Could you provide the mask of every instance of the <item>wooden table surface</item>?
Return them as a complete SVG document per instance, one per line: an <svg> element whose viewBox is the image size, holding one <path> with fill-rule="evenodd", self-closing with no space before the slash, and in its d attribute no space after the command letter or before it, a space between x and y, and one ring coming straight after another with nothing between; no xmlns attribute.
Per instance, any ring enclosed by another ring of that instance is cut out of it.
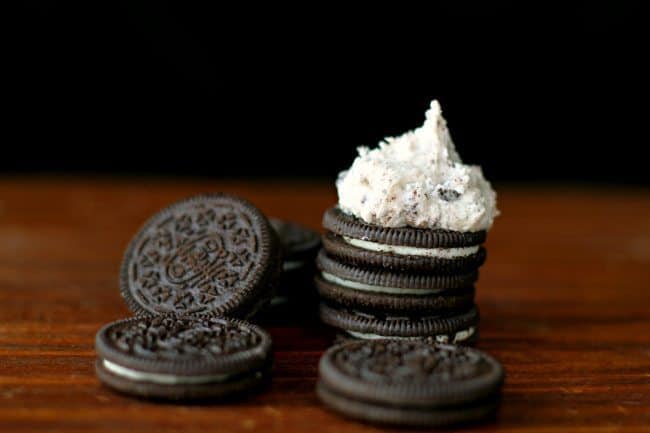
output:
<svg viewBox="0 0 650 433"><path fill-rule="evenodd" d="M102 324L130 315L118 292L118 269L124 247L142 222L160 208L173 201L199 192L224 191L240 194L255 203L268 215L292 219L318 229L323 210L336 201L333 186L327 182L308 184L262 182L258 183L92 179L0 178L0 432L40 431L93 432L101 431L264 432L355 432L383 430L341 418L321 407L314 393L318 359L330 342L331 332L316 323L291 323L269 326L276 350L276 365L270 389L235 404L190 405L152 403L121 396L100 385L94 373L94 334ZM470 431L650 431L650 190L580 189L559 187L498 188L501 214L487 240L488 258L477 287L482 316L480 348L500 359L508 372L501 410L496 420L466 429Z"/></svg>

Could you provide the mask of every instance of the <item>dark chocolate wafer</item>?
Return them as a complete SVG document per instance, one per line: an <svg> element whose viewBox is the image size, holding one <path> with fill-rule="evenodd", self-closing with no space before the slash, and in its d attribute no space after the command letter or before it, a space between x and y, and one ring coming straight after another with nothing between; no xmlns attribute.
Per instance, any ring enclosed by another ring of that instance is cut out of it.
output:
<svg viewBox="0 0 650 433"><path fill-rule="evenodd" d="M361 420L399 425L422 426L439 426L474 421L493 414L498 406L500 390L504 379L504 372L498 361L486 354L470 348L446 345L435 345L421 341L405 340L373 340L348 342L331 348L322 356L319 365L318 395L325 404L340 413Z"/></svg>
<svg viewBox="0 0 650 433"><path fill-rule="evenodd" d="M193 197L176 203L154 215L141 229L131 242L125 254L121 269L120 284L121 292L129 307L135 313L185 313L208 312L236 317L248 317L254 314L272 295L279 279L281 263L281 250L275 233L262 213L250 203L242 199L224 194L212 194Z"/></svg>
<svg viewBox="0 0 650 433"><path fill-rule="evenodd" d="M356 338L364 339L387 338L427 338L433 341L443 343L471 344L475 343L479 317L478 309L474 306L464 312L456 312L445 315L427 315L412 313L399 315L387 313L371 312L354 309L331 303L322 302L320 306L320 317L323 322L347 333Z"/></svg>
<svg viewBox="0 0 650 433"><path fill-rule="evenodd" d="M358 239L382 244L395 245L423 248L442 248L465 247L479 245L485 241L486 231L468 232L460 232L437 229L426 229L407 227L384 227L367 223L351 215L345 213L336 206L325 211L323 218L323 225L325 229L340 236L347 236Z"/></svg>
<svg viewBox="0 0 650 433"><path fill-rule="evenodd" d="M347 307L398 313L419 312L425 311L431 313L446 313L467 310L473 305L475 292L473 287L443 291L425 295L409 294L398 294L375 292L370 292L362 290L356 290L333 283L324 279L320 276L316 276L315 281L319 295L324 299L342 304Z"/></svg>
<svg viewBox="0 0 650 433"><path fill-rule="evenodd" d="M281 245L283 249L284 271L290 271L294 269L302 267L307 262L312 262L320 248L321 240L319 233L300 224L275 218L270 218L270 224L276 232Z"/></svg>
<svg viewBox="0 0 650 433"><path fill-rule="evenodd" d="M484 263L486 256L485 248L476 246L477 251L451 258L408 254L398 254L382 251L374 251L362 248L345 241L343 237L328 231L323 236L323 247L331 255L346 263L357 266L381 268L396 271L443 274L454 274L471 272L477 269Z"/></svg>
<svg viewBox="0 0 650 433"><path fill-rule="evenodd" d="M431 292L471 287L478 278L478 271L474 270L463 274L420 274L392 272L380 269L358 267L344 263L332 257L322 249L317 257L317 265L324 278L342 285L348 282L359 283L363 285L396 289L403 293L410 291L427 291Z"/></svg>
<svg viewBox="0 0 650 433"><path fill-rule="evenodd" d="M271 218L270 222L277 234L283 249L283 270L276 297L271 301L270 308L275 313L284 314L291 314L291 306L287 305L294 301L301 304L305 302L315 306L315 291L313 285L313 277L316 271L314 260L320 248L321 242L320 233L297 223Z"/></svg>

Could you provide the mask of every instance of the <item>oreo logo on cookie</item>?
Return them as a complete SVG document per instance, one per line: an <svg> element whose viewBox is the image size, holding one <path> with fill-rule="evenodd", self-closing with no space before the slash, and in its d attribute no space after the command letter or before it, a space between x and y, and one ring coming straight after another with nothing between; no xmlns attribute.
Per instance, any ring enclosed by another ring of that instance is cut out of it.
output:
<svg viewBox="0 0 650 433"><path fill-rule="evenodd" d="M267 220L258 209L245 200L223 194L215 194L194 197L177 203L161 211L149 220L130 243L122 264L120 283L122 293L130 309L136 313L185 313L208 312L244 317L254 314L262 302L268 300L277 283L280 270L280 247L277 239Z"/></svg>

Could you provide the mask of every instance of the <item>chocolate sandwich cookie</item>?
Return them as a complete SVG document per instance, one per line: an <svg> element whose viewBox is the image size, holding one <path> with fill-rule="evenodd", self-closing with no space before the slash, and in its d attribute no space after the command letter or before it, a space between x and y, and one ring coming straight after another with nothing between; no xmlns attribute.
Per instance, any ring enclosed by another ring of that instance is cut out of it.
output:
<svg viewBox="0 0 650 433"><path fill-rule="evenodd" d="M478 337L477 329L479 321L479 313L477 307L473 306L467 311L447 314L431 315L411 313L405 313L401 315L386 313L364 311L326 302L320 304L319 312L321 320L326 324L336 328L352 338L369 340L386 338L399 339L424 339L431 342L470 345L474 344Z"/></svg>
<svg viewBox="0 0 650 433"><path fill-rule="evenodd" d="M352 264L384 268L399 271L424 272L443 274L468 272L476 269L484 263L486 255L485 249L480 246L486 239L486 231L470 232L460 232L436 229L424 229L408 227L383 227L367 223L358 218L343 212L337 207L333 207L324 212L323 225L328 232L323 238L324 247L332 255Z"/></svg>
<svg viewBox="0 0 650 433"><path fill-rule="evenodd" d="M314 259L320 248L321 243L320 234L316 231L303 226L297 223L271 218L270 222L277 234L283 250L283 257L282 274L277 295L272 301L272 305L287 303L292 298L300 299L314 297L313 284L313 277L315 270Z"/></svg>
<svg viewBox="0 0 650 433"><path fill-rule="evenodd" d="M318 252L321 243L320 234L316 231L303 226L297 223L271 218L270 222L277 234L281 245L283 249L283 272L289 272L301 269L307 266L311 266L314 258Z"/></svg>
<svg viewBox="0 0 650 433"><path fill-rule="evenodd" d="M369 242L344 237L327 231L323 236L323 246L332 255L348 263L360 266L368 266L388 269L396 271L421 272L434 272L438 274L446 274L472 271L483 265L486 258L486 251L484 247L478 246L451 248L439 248L421 249L425 253L413 254L415 250L410 247L380 247ZM466 255L454 255L455 252L466 252ZM405 250L410 254L400 254L401 250Z"/></svg>
<svg viewBox="0 0 650 433"><path fill-rule="evenodd" d="M319 365L318 395L325 405L342 414L359 420L396 425L421 426L441 426L476 421L494 413L498 406L504 373L500 363L485 353L470 348L446 345L434 345L419 341L390 340L348 342L331 348L322 356Z"/></svg>
<svg viewBox="0 0 650 433"><path fill-rule="evenodd" d="M346 305L374 309L384 309L392 311L430 310L458 310L472 306L474 295L473 285L478 277L476 269L464 274L413 274L373 268L355 266L345 263L321 249L316 262L320 273L316 278L316 284L321 297Z"/></svg>
<svg viewBox="0 0 650 433"><path fill-rule="evenodd" d="M115 322L105 326L97 333L95 346L97 354L96 372L100 380L108 386L121 392L142 397L162 399L190 399L221 398L250 391L262 384L268 379L272 361L271 340L267 333L258 327L243 321L216 317L208 315L185 315L163 314L142 316Z"/></svg>
<svg viewBox="0 0 650 433"><path fill-rule="evenodd" d="M193 197L176 203L154 215L141 229L131 242L125 254L121 267L120 286L122 294L130 309L135 313L187 313L206 312L237 317L249 317L271 298L277 285L281 269L281 249L275 233L262 213L250 203L242 199L224 194L213 194Z"/></svg>
<svg viewBox="0 0 650 433"><path fill-rule="evenodd" d="M377 293L355 290L327 281L321 276L316 276L315 281L318 292L322 298L353 308L361 308L372 311L376 310L397 313L401 312L426 311L430 313L468 310L474 304L475 291L474 287L437 292L432 294L423 295L405 295L386 293Z"/></svg>

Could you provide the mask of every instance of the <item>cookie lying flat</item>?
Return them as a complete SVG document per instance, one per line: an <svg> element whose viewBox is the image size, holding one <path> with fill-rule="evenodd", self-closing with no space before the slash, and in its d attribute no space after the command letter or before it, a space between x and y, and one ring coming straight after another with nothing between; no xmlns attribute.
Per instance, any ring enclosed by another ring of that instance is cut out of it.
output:
<svg viewBox="0 0 650 433"><path fill-rule="evenodd" d="M400 271L412 271L444 274L448 273L471 272L481 266L485 260L485 249L480 246L486 239L486 231L470 232L458 232L446 230L405 227L390 228L369 224L353 216L344 213L337 207L332 207L325 212L323 218L323 226L328 231L323 238L324 245L329 253L351 264L385 268Z"/></svg>
<svg viewBox="0 0 650 433"><path fill-rule="evenodd" d="M439 292L443 290L468 288L472 286L478 277L478 271L473 271L463 274L444 275L430 274L413 274L385 271L380 269L362 268L349 265L330 256L325 250L321 250L316 262L323 278L349 288L371 292L404 294L425 294Z"/></svg>
<svg viewBox="0 0 650 433"><path fill-rule="evenodd" d="M250 203L242 199L224 194L198 196L175 203L152 217L132 240L125 254L121 267L120 288L127 305L135 313L186 313L207 312L235 317L250 317L271 298L277 285L281 269L281 249L275 233L262 213Z"/></svg>
<svg viewBox="0 0 650 433"><path fill-rule="evenodd" d="M393 311L409 311L456 310L469 307L473 302L474 293L473 285L479 275L476 270L463 274L416 274L396 272L379 269L353 266L329 255L325 250L321 250L316 261L320 273L316 279L316 284L321 297L349 306L370 309L383 309Z"/></svg>
<svg viewBox="0 0 650 433"><path fill-rule="evenodd" d="M471 247L467 250L469 254L449 258L424 255L400 254L388 251L376 251L354 245L353 240L347 241L345 237L329 232L323 234L323 246L332 255L343 261L354 265L381 268L397 271L420 272L434 272L438 274L465 273L474 271L484 264L486 257L486 250L482 247L475 248Z"/></svg>
<svg viewBox="0 0 650 433"><path fill-rule="evenodd" d="M448 313L468 310L474 304L475 292L474 287L459 289L438 291L432 294L422 295L406 295L387 293L374 293L361 290L356 290L327 281L321 276L315 276L315 283L319 294L321 298L352 308L359 308L369 311L378 311L408 314L409 312Z"/></svg>
<svg viewBox="0 0 650 433"><path fill-rule="evenodd" d="M95 346L97 354L96 372L100 380L108 386L124 393L148 398L167 399L190 399L221 398L251 391L268 379L272 360L271 349L271 340L267 333L258 327L240 320L220 318L204 315L179 315L167 314L152 316L144 316L118 321L105 326L97 333Z"/></svg>
<svg viewBox="0 0 650 433"><path fill-rule="evenodd" d="M469 345L474 344L478 336L477 329L479 321L478 309L474 306L464 312L447 315L428 316L411 314L401 316L366 312L344 307L339 305L325 303L321 303L319 312L321 320L326 324L336 328L354 338L371 340L387 338L404 339L426 339L433 342L442 343L451 343Z"/></svg>
<svg viewBox="0 0 650 433"><path fill-rule="evenodd" d="M318 395L325 404L334 410L347 416L366 421L398 425L421 426L440 426L475 421L494 413L498 406L500 390L504 379L503 369L495 359L474 349L445 345L433 345L419 341L393 340L350 341L331 348L322 356L319 365Z"/></svg>

